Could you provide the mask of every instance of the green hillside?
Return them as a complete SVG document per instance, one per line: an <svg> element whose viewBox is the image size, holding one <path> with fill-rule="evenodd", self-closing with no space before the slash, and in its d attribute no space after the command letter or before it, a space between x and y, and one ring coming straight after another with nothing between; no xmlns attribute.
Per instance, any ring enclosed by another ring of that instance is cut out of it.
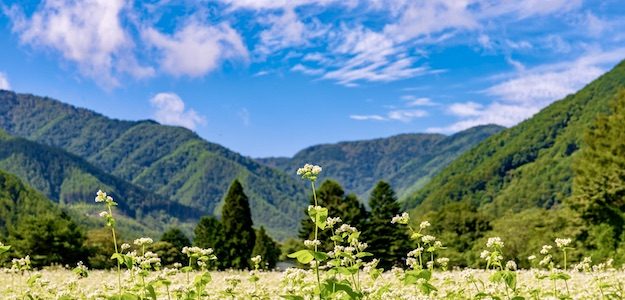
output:
<svg viewBox="0 0 625 300"><path fill-rule="evenodd" d="M97 168L80 158L57 148L43 145L21 138L12 137L0 129L0 169L10 172L54 201L64 206L75 208L81 207L80 211L84 211L88 206L76 204L80 203L93 205L94 192L100 189L108 191L118 200L119 208L127 217L135 219L141 223L146 220L155 220L134 234L144 233L147 228L161 229L175 222L183 222L191 220L195 220L201 216L195 209L169 200L162 196L153 193L110 175Z"/></svg>
<svg viewBox="0 0 625 300"><path fill-rule="evenodd" d="M509 232L512 220L535 219L541 222L533 223L559 234L564 234L565 228L577 219L561 208L571 195L573 178L573 163L579 149L584 147L583 138L599 114L608 113L609 104L619 89L625 87L625 61L612 70L597 79L578 92L550 105L531 118L511 128L494 135L462 155L436 176L422 189L412 194L405 202L406 208L414 208L413 215L431 218L452 219L454 211L464 210L463 219L473 219L473 227L478 220L484 223L480 230L493 233ZM544 225L566 215L570 217L566 226ZM535 230L523 222L516 222L528 232ZM520 239L518 243L528 243L527 239ZM461 236L463 232L459 230L455 235ZM564 231L558 232L557 227ZM472 245L468 242L465 247Z"/></svg>
<svg viewBox="0 0 625 300"><path fill-rule="evenodd" d="M434 175L459 155L491 135L500 131L503 127L492 125L474 127L450 136L438 134L403 134L386 138L318 145L309 147L299 152L291 158L262 158L257 160L262 163L282 170L289 174L294 174L296 169L306 163L314 163L323 166L324 170L320 178L331 178L340 182L348 192L353 192L366 198L371 188L380 180L389 181L400 197L420 188Z"/></svg>
<svg viewBox="0 0 625 300"><path fill-rule="evenodd" d="M302 184L291 177L267 167L216 144L205 141L191 131L180 127L164 126L152 121L131 122L110 119L88 110L73 107L52 99L25 94L0 91L0 126L10 134L51 146L60 148L84 159L91 164L105 172L178 203L193 207L198 213L211 214L217 212L227 187L237 177L242 183L249 198L255 225L264 225L276 237L283 238L296 232L302 209L307 205L307 198ZM121 194L122 199L127 195Z"/></svg>
<svg viewBox="0 0 625 300"><path fill-rule="evenodd" d="M11 244L14 255L21 257L29 254L35 266L46 265L53 263L75 263L85 258L86 254L82 248L82 244L85 238L81 230L66 213L60 210L57 206L44 196L32 188L24 184L17 177L0 170L0 241Z"/></svg>

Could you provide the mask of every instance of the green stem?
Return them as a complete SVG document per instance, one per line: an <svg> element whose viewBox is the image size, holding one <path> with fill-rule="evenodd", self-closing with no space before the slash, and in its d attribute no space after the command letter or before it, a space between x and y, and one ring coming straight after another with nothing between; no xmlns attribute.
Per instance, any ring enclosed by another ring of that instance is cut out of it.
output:
<svg viewBox="0 0 625 300"><path fill-rule="evenodd" d="M118 258L117 260L118 289L120 297L122 293L121 280L121 264ZM111 226L113 241L114 239L114 244L115 254L119 254L114 226ZM110 217L113 218L112 209L111 210L111 205L107 205L109 212Z"/></svg>
<svg viewBox="0 0 625 300"><path fill-rule="evenodd" d="M321 296L321 288L319 270L319 262L316 257L314 258L315 264L315 270L318 287L320 294L320 298ZM315 233L314 239L315 243L314 248L315 254L318 250L317 242L318 238L318 227L317 220L315 220L315 230L314 235ZM315 186L314 181L311 181L311 186L312 188L314 201L315 205L315 210L318 205L318 201L317 200Z"/></svg>

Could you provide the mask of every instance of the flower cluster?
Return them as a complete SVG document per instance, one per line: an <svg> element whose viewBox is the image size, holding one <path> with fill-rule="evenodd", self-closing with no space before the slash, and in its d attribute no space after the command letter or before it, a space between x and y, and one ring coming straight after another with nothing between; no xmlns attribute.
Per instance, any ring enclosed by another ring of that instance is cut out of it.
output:
<svg viewBox="0 0 625 300"><path fill-rule="evenodd" d="M298 169L297 171L297 175L301 176L303 179L307 179L314 182L315 181L322 170L323 169L319 166L310 164L305 164L304 167Z"/></svg>

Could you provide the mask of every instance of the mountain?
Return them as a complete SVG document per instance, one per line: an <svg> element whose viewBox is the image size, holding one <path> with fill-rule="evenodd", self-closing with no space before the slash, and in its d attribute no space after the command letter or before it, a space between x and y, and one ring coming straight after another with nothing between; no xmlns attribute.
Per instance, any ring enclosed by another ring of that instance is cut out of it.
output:
<svg viewBox="0 0 625 300"><path fill-rule="evenodd" d="M184 128L161 125L153 121L129 121L115 120L85 109L77 108L49 98L0 90L0 127L12 135L64 150L108 174L174 202L194 209L200 214L218 214L222 198L230 183L236 178L242 183L249 198L255 224L264 226L278 239L294 234L308 201L303 184L277 170L267 167L216 144L205 141L193 132Z"/></svg>
<svg viewBox="0 0 625 300"><path fill-rule="evenodd" d="M450 164L421 189L408 196L405 202L406 208L414 208L413 215L420 217L444 217L445 212L451 218L449 212L463 206L465 219L472 212L490 224L482 228L494 232L505 232L512 222L529 216L544 223L549 212L556 212L553 217L560 217L567 200L571 195L574 174L573 165L580 149L584 147L583 137L598 116L609 111L609 104L619 90L625 87L625 62L621 62L610 71L589 84L578 92L553 103L522 123L492 136L459 157ZM522 222L515 225L522 225L528 235L533 224ZM529 238L519 240L519 245L528 243ZM559 233L555 228L548 228L553 233ZM526 236L519 233L517 228L517 236Z"/></svg>
<svg viewBox="0 0 625 300"><path fill-rule="evenodd" d="M144 223L148 220L153 220L144 228L139 228L135 235L145 233L150 228L161 230L165 227L177 222L186 222L197 219L201 216L196 209L174 202L169 201L166 197L158 195L108 174L80 158L61 149L36 143L22 138L12 137L0 128L0 169L4 170L18 176L22 181L40 191L48 198L66 207L75 208L84 212L91 203L92 211L99 212L101 206L94 203L94 192L100 189L109 191L119 204L118 208L128 217ZM163 218L165 215L170 218Z"/></svg>
<svg viewBox="0 0 625 300"><path fill-rule="evenodd" d="M371 188L381 179L389 181L400 197L420 188L434 175L458 156L486 138L504 129L496 125L485 125L468 129L450 136L438 134L403 134L385 138L317 145L309 147L300 151L291 158L280 157L276 158L261 158L256 160L262 163L282 170L289 174L295 175L295 170L306 163L312 163L320 165L325 169L319 179L332 178L340 182L347 191L355 193L366 199Z"/></svg>

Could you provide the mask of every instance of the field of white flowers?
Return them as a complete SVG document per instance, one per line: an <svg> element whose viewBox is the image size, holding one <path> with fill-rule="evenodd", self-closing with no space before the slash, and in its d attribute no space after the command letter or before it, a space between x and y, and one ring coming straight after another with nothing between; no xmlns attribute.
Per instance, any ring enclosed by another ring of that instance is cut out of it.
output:
<svg viewBox="0 0 625 300"><path fill-rule="evenodd" d="M395 270L384 273L375 280L369 277L361 280L362 295L356 297L363 299L568 299L623 299L623 285L625 281L625 272L602 265L586 272L569 272L571 278L566 281L550 279L550 273L543 270L533 270L517 271L517 282L514 290L507 289L505 284L492 281L493 271L473 270L435 272L428 282L437 289L428 294L419 285L405 282L406 272L401 270ZM122 299L309 299L319 298L315 294L316 282L313 272L299 269L292 269L282 272L245 272L239 271L209 272L211 279L203 289L201 298L195 295L196 286L193 278L199 276L206 276L199 272L190 273L191 282L187 283L186 274L174 269L166 269L150 273L145 279L155 290L142 292L142 283L126 271L122 276L122 287L126 294ZM0 276L0 299L115 299L117 274L113 271L89 271L87 277L82 277L71 270L57 269L51 269L19 274L4 272ZM329 298L336 299L351 299L347 293L341 292Z"/></svg>
<svg viewBox="0 0 625 300"><path fill-rule="evenodd" d="M460 270L448 265L449 260L438 255L445 242L427 233L431 223L425 221L412 228L409 214L397 215L388 222L408 227L411 238L418 247L406 254L407 269L395 268L386 272L377 267L378 261L367 249L367 244L360 240L360 230L328 215L328 210L316 204L308 207L308 214L315 225L314 239L303 241L306 248L288 255L307 267L268 272L262 271L263 258L259 256L251 258L254 270L213 272L212 265L217 259L212 250L186 246L182 251L188 259L188 263L162 267L160 257L146 249L153 239L141 238L134 241L134 245L118 244L115 233L114 200L104 192L98 191L95 201L104 204L106 208L100 215L106 219L114 245L111 258L118 266L111 271L89 270L82 264L66 268L32 270L29 257L13 259L10 268L0 269L0 299L253 299L513 299L625 299L625 270L612 265L611 261L593 263L589 257L579 262L566 262L572 239L562 238L547 242L537 254L528 257L534 267L528 270L518 270L516 262L505 259L505 242L498 237L489 238L480 254L486 268ZM315 181L322 168L306 164L297 174L310 181L315 202ZM328 252L319 251L318 233L325 230L331 232L334 249ZM0 256L10 250L10 245L0 245ZM561 258L562 265L554 263L555 256Z"/></svg>

